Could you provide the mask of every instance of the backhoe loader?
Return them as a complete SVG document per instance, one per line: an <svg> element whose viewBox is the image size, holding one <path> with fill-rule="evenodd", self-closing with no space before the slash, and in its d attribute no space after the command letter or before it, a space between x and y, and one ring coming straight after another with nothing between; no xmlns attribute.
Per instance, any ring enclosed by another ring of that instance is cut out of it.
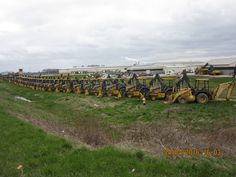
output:
<svg viewBox="0 0 236 177"><path fill-rule="evenodd" d="M184 70L180 79L176 82L175 86L170 95L168 95L167 99L167 103L173 103L177 101L177 99L179 103L185 103L190 102L195 100L195 96L192 93L193 88L190 83L189 78L188 78L185 70ZM184 86L184 84L187 84L187 87Z"/></svg>
<svg viewBox="0 0 236 177"><path fill-rule="evenodd" d="M118 97L118 99L125 96L126 92L125 82L124 79L118 78L115 79L109 78L105 80L104 79L102 86L103 84L103 91L104 95L109 96L116 96L117 99Z"/></svg>
<svg viewBox="0 0 236 177"><path fill-rule="evenodd" d="M126 94L129 98L134 97L138 97L141 101L142 99L142 101L145 106L146 102L146 98L149 97L149 89L146 85L146 80L142 78L140 78L140 81L136 74L132 74L134 75L129 79L128 84L126 87ZM139 82L142 81L142 83Z"/></svg>
<svg viewBox="0 0 236 177"><path fill-rule="evenodd" d="M102 97L102 89L101 80L99 79L92 79L88 81L84 86L85 92L84 91L85 96L87 96L91 94L93 94L98 97Z"/></svg>
<svg viewBox="0 0 236 177"><path fill-rule="evenodd" d="M81 93L81 86L82 80L72 80L74 81L70 81L72 82L71 85L71 89L73 92L74 93L79 93L77 94Z"/></svg>
<svg viewBox="0 0 236 177"><path fill-rule="evenodd" d="M195 73L197 74L204 75L208 75L206 74L211 75L220 75L221 73L221 71L216 69L215 69L213 65L209 65L207 62L205 65L201 67L196 69Z"/></svg>
<svg viewBox="0 0 236 177"><path fill-rule="evenodd" d="M167 103L173 103L177 101L177 99L179 103L195 102L203 104L207 103L210 100L217 100L224 90L228 91L227 92L226 96L226 100L230 100L229 99L232 94L233 90L235 86L235 81L219 84L214 90L213 92L210 91L209 84L209 79L207 78L199 78L195 79L195 86L193 87L190 83L190 81L186 73L186 71L183 71L183 75L182 76L176 84L176 86L172 94L168 96ZM184 86L184 83L188 84L186 85L188 86Z"/></svg>
<svg viewBox="0 0 236 177"><path fill-rule="evenodd" d="M154 78L151 80L149 84L150 86L149 97L150 95L151 100L161 99L165 99L167 96L167 95L171 94L171 93L173 89L173 82L174 82L176 78L174 77L170 77L162 78L158 75L160 74L156 74ZM167 85L164 81L168 82L168 84Z"/></svg>

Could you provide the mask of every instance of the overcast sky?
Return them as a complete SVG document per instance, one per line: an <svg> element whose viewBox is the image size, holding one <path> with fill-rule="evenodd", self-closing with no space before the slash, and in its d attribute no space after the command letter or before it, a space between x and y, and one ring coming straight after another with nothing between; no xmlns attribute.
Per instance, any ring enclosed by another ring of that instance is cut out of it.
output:
<svg viewBox="0 0 236 177"><path fill-rule="evenodd" d="M227 56L236 54L236 0L5 0L1 0L0 5L0 71L11 70L16 70L21 67L28 71L36 71L46 68L60 68L91 64L99 64L114 65L131 64L138 60L142 63L150 63L172 59L213 56Z"/></svg>

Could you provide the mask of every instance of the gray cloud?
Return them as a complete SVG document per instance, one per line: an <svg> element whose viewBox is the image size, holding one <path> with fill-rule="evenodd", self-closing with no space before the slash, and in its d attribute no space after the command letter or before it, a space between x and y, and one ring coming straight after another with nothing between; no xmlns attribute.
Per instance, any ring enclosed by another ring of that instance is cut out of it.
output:
<svg viewBox="0 0 236 177"><path fill-rule="evenodd" d="M173 58L220 56L225 55L235 55L236 37L235 31L236 23L236 1L232 0L200 0L196 1L186 0L151 0L147 1L139 0L53 0L49 1L45 0L38 1L26 0L19 1L14 0L0 2L0 53L1 71L8 70L15 70L20 67L30 70L39 70L45 68L57 68L70 67L75 65L90 64L130 64L135 62L126 58L136 58L142 62L155 62Z"/></svg>

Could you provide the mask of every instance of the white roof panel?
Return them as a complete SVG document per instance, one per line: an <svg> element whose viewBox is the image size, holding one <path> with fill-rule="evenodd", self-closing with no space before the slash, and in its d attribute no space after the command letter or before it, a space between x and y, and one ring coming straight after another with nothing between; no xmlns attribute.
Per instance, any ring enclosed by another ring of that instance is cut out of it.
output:
<svg viewBox="0 0 236 177"><path fill-rule="evenodd" d="M223 65L221 66L225 65L230 66L235 66L236 64L236 57L232 58L228 58L214 59L208 61L209 64L214 65Z"/></svg>

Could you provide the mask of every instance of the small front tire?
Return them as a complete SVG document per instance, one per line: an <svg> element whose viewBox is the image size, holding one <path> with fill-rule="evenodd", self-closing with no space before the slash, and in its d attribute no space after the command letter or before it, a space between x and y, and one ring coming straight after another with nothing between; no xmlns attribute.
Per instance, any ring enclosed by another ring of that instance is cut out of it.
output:
<svg viewBox="0 0 236 177"><path fill-rule="evenodd" d="M181 96L179 97L178 98L178 102L181 104L186 104L187 102L187 101L186 97Z"/></svg>

